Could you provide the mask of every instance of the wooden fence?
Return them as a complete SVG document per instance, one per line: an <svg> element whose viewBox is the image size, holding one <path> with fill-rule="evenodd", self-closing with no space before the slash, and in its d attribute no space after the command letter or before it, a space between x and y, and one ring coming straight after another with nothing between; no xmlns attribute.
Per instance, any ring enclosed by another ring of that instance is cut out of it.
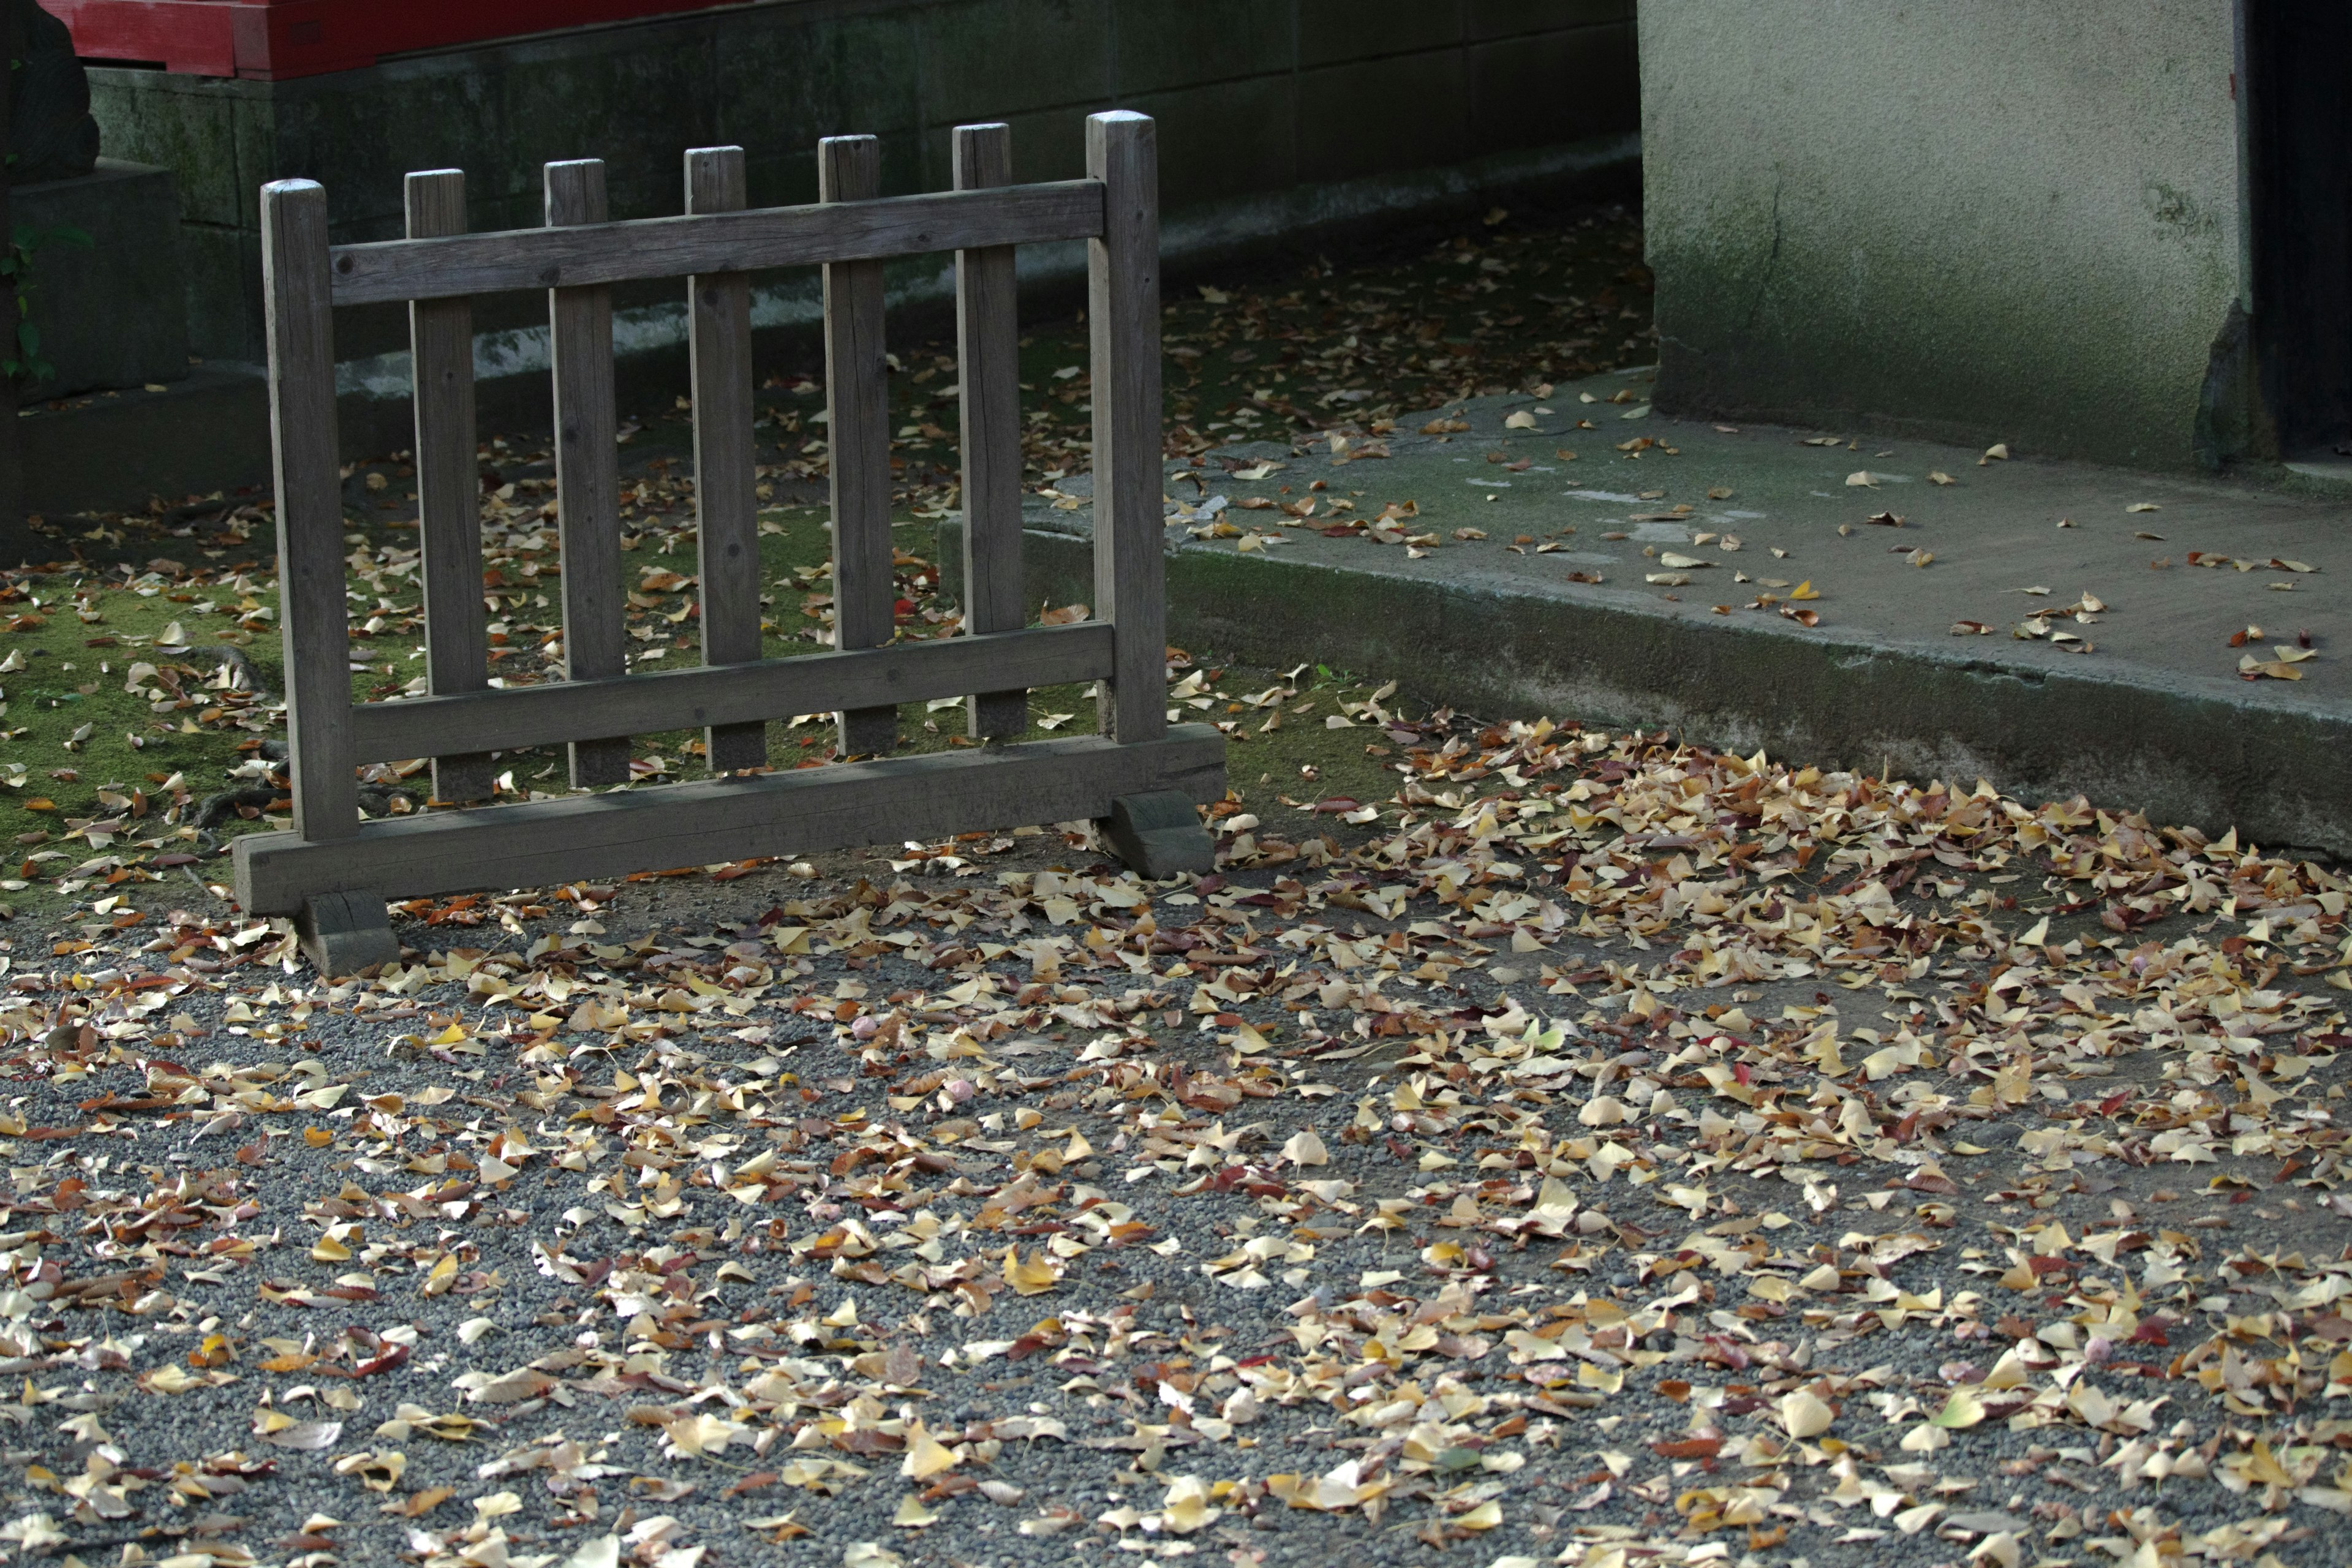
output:
<svg viewBox="0 0 2352 1568"><path fill-rule="evenodd" d="M609 222L600 162L547 164L544 228L466 233L463 174L440 170L407 177L407 239L332 247L323 188L305 180L265 185L262 211L292 802L291 829L237 840L236 891L249 912L297 914L313 960L332 973L396 958L385 899L509 887L1075 818L1102 819L1114 849L1149 875L1208 868L1208 840L1192 807L1223 793L1223 739L1213 727L1166 723L1156 167L1152 121L1119 111L1088 118L1087 179L1014 185L1006 126L957 128L953 192L878 199L878 143L869 136L822 141L817 205L749 210L740 148L688 152L685 216ZM468 295L542 287L551 307L564 679L526 688L488 686ZM352 701L332 325L333 307L396 301L411 308L428 695L403 700ZM627 279L688 280L703 667L627 674L610 287ZM823 267L834 546L835 652L762 658L748 272L805 263ZM956 251L967 601L961 637L896 643L882 261L896 255ZM1013 247L1084 237L1089 248L1096 580L1091 622L1028 627L1021 573L1021 465ZM693 782L362 820L356 795L359 763L432 756L436 801L489 801L495 752L565 742L575 787L625 784L633 734L702 727L712 776ZM768 721L827 710L838 714L840 752L877 760L763 773ZM961 695L979 749L891 758L898 704ZM1098 734L1019 743L1032 687L1097 680Z"/></svg>

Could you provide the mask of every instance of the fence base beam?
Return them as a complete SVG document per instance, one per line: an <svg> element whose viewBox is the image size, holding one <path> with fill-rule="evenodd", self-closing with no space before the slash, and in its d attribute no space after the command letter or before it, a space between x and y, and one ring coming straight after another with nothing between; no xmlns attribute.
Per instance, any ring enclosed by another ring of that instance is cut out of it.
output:
<svg viewBox="0 0 2352 1568"><path fill-rule="evenodd" d="M323 977L353 975L367 968L400 962L402 948L390 928L386 900L379 894L362 889L323 893L304 900L296 917L297 931L304 950Z"/></svg>
<svg viewBox="0 0 2352 1568"><path fill-rule="evenodd" d="M838 765L373 820L348 837L308 843L289 833L250 834L235 841L236 890L247 913L290 913L328 893L387 892L404 898L481 889L543 887L577 879L1111 816L1119 799L1163 791L1202 805L1222 798L1225 787L1224 736L1210 725L1172 726L1160 740L1124 743L1082 736Z"/></svg>
<svg viewBox="0 0 2352 1568"><path fill-rule="evenodd" d="M1214 846L1190 797L1176 791L1159 791L1118 797L1113 801L1110 814L1097 824L1110 847L1129 868L1146 879L1159 880L1187 874L1206 875L1214 869Z"/></svg>

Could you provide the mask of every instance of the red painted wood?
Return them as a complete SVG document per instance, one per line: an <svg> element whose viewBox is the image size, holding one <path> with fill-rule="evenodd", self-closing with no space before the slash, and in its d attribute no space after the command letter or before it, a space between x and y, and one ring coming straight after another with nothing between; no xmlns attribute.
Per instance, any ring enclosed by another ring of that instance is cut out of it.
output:
<svg viewBox="0 0 2352 1568"><path fill-rule="evenodd" d="M45 6L68 24L79 56L95 60L160 62L169 72L205 76L282 79L371 66L381 57L656 16L722 8L740 0L45 0Z"/></svg>

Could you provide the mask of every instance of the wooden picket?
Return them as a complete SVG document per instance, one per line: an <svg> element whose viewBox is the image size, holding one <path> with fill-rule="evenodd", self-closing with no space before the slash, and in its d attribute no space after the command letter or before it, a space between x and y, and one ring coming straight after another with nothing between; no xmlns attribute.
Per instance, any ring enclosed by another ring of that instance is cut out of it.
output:
<svg viewBox="0 0 2352 1568"><path fill-rule="evenodd" d="M820 145L821 202L802 207L747 209L740 148L688 152L684 217L610 221L600 163L550 163L544 228L466 233L463 174L440 170L410 176L408 238L331 247L323 190L307 180L265 185L261 202L293 808L292 828L236 841L236 895L249 912L297 914L312 958L338 974L398 956L383 901L1081 817L1100 818L1114 849L1150 876L1208 868L1209 842L1191 807L1223 793L1223 738L1211 726L1166 724L1155 147L1149 118L1118 111L1088 119L1086 180L1015 185L1005 126L957 128L954 192L878 198L879 148L871 137L829 138ZM564 680L507 689L487 684L468 296L513 288L548 290L555 399ZM337 305L398 301L411 308L428 694L355 706L351 700L331 312ZM626 673L610 287L627 280L686 279L693 382L704 666ZM784 660L760 657L748 272L804 263L824 268L835 541L835 649ZM894 643L882 261L942 249L957 252L969 590L963 637ZM1014 247L1074 238L1088 242L1095 434L1097 606L1089 624L1028 628L1021 595ZM631 735L701 727L713 777L689 783L486 805L496 752L568 742L576 786L625 783ZM438 810L363 822L354 784L360 763L432 756ZM1100 734L1017 744L1031 688L1097 681ZM890 758L899 703L964 696L974 750ZM827 710L839 715L842 752L876 760L765 772L769 721Z"/></svg>

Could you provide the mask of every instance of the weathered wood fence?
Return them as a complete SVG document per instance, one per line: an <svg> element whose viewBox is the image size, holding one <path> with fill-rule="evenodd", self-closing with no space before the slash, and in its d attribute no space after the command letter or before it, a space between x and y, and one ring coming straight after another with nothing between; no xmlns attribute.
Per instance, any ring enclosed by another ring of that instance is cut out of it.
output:
<svg viewBox="0 0 2352 1568"><path fill-rule="evenodd" d="M600 162L547 164L544 228L467 234L462 173L440 170L407 177L407 239L331 247L324 189L307 180L265 185L262 210L292 801L291 829L237 841L236 891L247 911L298 914L312 958L332 973L397 957L383 901L1074 818L1101 818L1117 851L1149 874L1207 868L1208 842L1191 807L1223 789L1223 737L1211 727L1166 724L1156 159L1150 120L1119 111L1089 117L1087 179L1014 185L1005 125L956 130L953 192L878 199L879 146L871 136L824 140L817 205L749 210L740 148L688 152L685 216L609 222ZM488 686L469 295L546 288L551 329L564 680L509 689ZM354 705L352 701L332 323L334 306L407 301L412 321L427 696ZM703 668L627 674L610 287L627 279L686 279L690 324ZM835 652L762 658L748 277L754 268L823 267L834 550ZM956 251L966 563L963 637L895 644L882 262L894 255ZM1030 628L1022 591L1015 246L1084 237L1089 242L1096 577L1093 621ZM575 787L625 784L633 734L703 727L712 777L688 783L362 820L354 776L361 763L432 756L437 801L488 801L493 752L565 742ZM898 703L964 696L971 737L1000 743L1025 731L1030 688L1097 680L1098 734L893 759ZM769 721L825 710L838 714L840 752L877 760L763 773Z"/></svg>

